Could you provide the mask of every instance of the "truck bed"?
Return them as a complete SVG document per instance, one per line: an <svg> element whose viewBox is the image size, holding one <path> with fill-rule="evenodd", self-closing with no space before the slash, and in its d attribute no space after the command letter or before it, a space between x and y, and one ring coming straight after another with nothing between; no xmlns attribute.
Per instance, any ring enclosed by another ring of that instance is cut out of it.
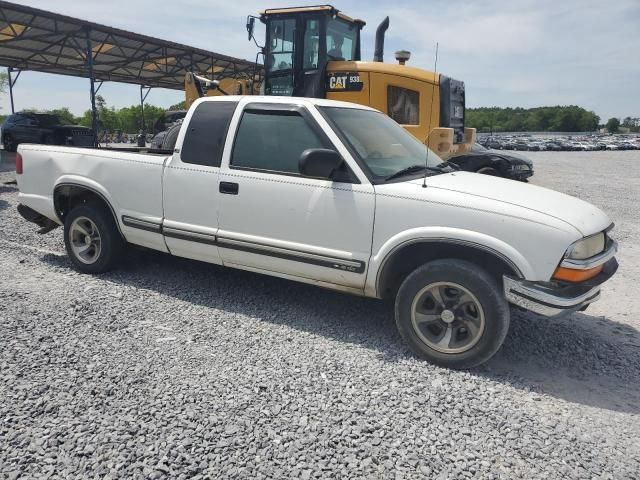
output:
<svg viewBox="0 0 640 480"><path fill-rule="evenodd" d="M165 162L170 156L152 153L126 152L107 149L96 149L28 144L19 146L19 151L23 156L23 170L28 175L19 175L20 202L40 212L52 220L59 223L53 204L53 192L58 185L83 185L92 188L110 202L121 214L134 216L139 218L162 219L162 174Z"/></svg>

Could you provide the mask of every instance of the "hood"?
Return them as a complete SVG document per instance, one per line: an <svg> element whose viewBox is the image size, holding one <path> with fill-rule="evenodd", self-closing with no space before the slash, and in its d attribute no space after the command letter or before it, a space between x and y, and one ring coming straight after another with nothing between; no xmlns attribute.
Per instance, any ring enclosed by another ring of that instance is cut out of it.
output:
<svg viewBox="0 0 640 480"><path fill-rule="evenodd" d="M467 172L456 172L428 177L427 182L428 188L434 188L451 192L455 192L483 199L491 200L515 206L554 218L571 226L584 236L590 235L606 229L612 222L605 213L596 207L578 198L545 188L498 177ZM419 195L422 188L422 178L405 182L407 194ZM473 198L466 201L473 203Z"/></svg>
<svg viewBox="0 0 640 480"><path fill-rule="evenodd" d="M491 154L491 155L507 159L511 161L511 163L518 164L525 164L531 167L533 166L533 162L529 159L523 155L513 151L506 152L501 150L489 149L487 153Z"/></svg>
<svg viewBox="0 0 640 480"><path fill-rule="evenodd" d="M83 126L77 125L56 125L51 128L56 129L69 129L71 128L81 130L91 130L91 128Z"/></svg>

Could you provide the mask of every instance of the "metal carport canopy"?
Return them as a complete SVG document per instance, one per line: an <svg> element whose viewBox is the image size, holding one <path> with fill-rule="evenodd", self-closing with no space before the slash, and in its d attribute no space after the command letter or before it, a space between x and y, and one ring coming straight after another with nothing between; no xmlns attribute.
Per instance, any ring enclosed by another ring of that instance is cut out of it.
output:
<svg viewBox="0 0 640 480"><path fill-rule="evenodd" d="M192 70L219 80L225 78L252 78L256 63L204 50L147 36L5 1L0 1L0 64L14 70L27 70L90 78L93 69L93 80L112 81L172 89L183 89L184 73Z"/></svg>

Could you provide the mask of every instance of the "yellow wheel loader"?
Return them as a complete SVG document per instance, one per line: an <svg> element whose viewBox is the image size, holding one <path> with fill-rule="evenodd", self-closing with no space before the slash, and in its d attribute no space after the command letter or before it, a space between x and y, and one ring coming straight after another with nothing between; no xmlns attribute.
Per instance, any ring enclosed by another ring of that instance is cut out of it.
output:
<svg viewBox="0 0 640 480"><path fill-rule="evenodd" d="M247 31L251 40L256 18L266 25L266 39L261 51L264 59L264 66L257 65L253 78L239 79L226 78L218 81L189 72L185 77L186 107L202 95L255 94L325 98L356 103L373 107L387 114L444 159L469 151L475 140L475 129L465 128L465 88L464 83L441 74L406 65L410 55L407 51L395 52L397 63L383 63L384 36L389 24L388 16L377 28L373 61L361 61L360 33L365 24L362 20L350 18L332 6L321 6L264 10L259 17L248 16Z"/></svg>

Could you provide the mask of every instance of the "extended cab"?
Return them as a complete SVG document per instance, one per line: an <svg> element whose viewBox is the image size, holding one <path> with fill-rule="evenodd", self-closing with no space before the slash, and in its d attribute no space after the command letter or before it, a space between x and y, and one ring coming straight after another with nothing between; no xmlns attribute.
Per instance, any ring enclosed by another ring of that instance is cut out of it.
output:
<svg viewBox="0 0 640 480"><path fill-rule="evenodd" d="M387 116L368 107L320 99L228 96L200 99L189 109L172 154L159 155L36 145L20 145L17 166L21 215L47 230L63 224L67 253L80 272L101 273L115 266L127 242L180 256L281 277L371 297L394 299L397 328L415 353L435 363L456 368L470 367L486 361L500 348L509 327L509 303L549 316L583 309L600 296L600 285L616 272L616 243L610 238L611 222L603 212L586 202L546 189L479 174L452 171L432 152Z"/></svg>

